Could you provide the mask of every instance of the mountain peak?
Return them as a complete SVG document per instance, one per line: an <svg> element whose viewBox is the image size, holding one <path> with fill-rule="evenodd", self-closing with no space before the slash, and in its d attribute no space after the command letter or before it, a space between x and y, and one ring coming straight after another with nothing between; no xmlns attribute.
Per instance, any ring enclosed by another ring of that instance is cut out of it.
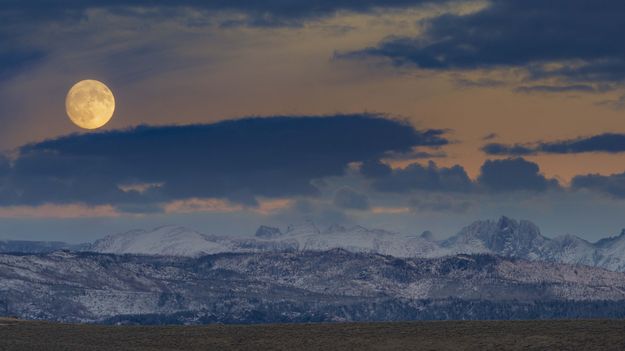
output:
<svg viewBox="0 0 625 351"><path fill-rule="evenodd" d="M331 225L323 232L328 233L343 233L347 231L347 228L344 226L336 223Z"/></svg>
<svg viewBox="0 0 625 351"><path fill-rule="evenodd" d="M497 223L497 227L502 231L512 230L512 229L517 227L519 223L515 220L505 216L501 216Z"/></svg>
<svg viewBox="0 0 625 351"><path fill-rule="evenodd" d="M423 239L427 240L432 241L434 240L434 236L432 232L428 230L426 230L419 236Z"/></svg>
<svg viewBox="0 0 625 351"><path fill-rule="evenodd" d="M84 248L84 250L106 253L181 256L193 256L226 252L303 251L322 251L339 248L354 252L378 253L398 257L439 257L460 254L473 254L482 253L533 260L540 260L597 266L612 270L625 271L625 230L616 236L591 243L572 235L565 235L551 239L543 236L535 224L526 220L517 220L504 216L498 219L475 221L447 240L437 241L428 230L420 235L407 236L379 229L370 229L359 226L330 225L322 231L311 221L289 226L284 232L278 228L264 225L259 227L254 238L207 235L181 226L168 225L149 230L137 230L107 236ZM0 244L0 251L17 248L19 243ZM39 244L33 250L53 251L50 249L41 249Z"/></svg>
<svg viewBox="0 0 625 351"><path fill-rule="evenodd" d="M164 225L149 231L143 230L133 230L128 232L109 235L96 241L90 246L89 250L102 253L163 255L170 256L193 256L226 251L226 248L219 242L209 241L208 236L194 230L182 226L168 225Z"/></svg>
<svg viewBox="0 0 625 351"><path fill-rule="evenodd" d="M583 239L575 235L568 233L567 234L561 235L553 238L552 241L560 244L561 245L581 245L592 246L592 244L586 240Z"/></svg>
<svg viewBox="0 0 625 351"><path fill-rule="evenodd" d="M457 234L451 238L445 241L443 245L449 247L456 246L468 252L492 252L507 256L522 257L526 257L530 258L538 255L541 245L548 239L542 236L537 226L531 222L523 220L519 222L503 215L498 221L477 221L464 228Z"/></svg>
<svg viewBox="0 0 625 351"><path fill-rule="evenodd" d="M261 238L274 238L279 237L283 235L279 228L262 225L257 229L257 230L255 234L256 237Z"/></svg>
<svg viewBox="0 0 625 351"><path fill-rule="evenodd" d="M292 224L287 227L285 234L293 236L309 234L319 234L322 232L318 228L313 222L309 220L301 224L294 225Z"/></svg>
<svg viewBox="0 0 625 351"><path fill-rule="evenodd" d="M614 245L615 243L625 239L625 229L623 229L619 235L609 237L600 239L595 244L596 246L601 247L608 247Z"/></svg>

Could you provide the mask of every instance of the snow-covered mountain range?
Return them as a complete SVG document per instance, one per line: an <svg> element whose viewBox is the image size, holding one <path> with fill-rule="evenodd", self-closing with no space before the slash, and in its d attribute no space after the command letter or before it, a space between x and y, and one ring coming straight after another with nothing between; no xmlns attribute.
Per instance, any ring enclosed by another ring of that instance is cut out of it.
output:
<svg viewBox="0 0 625 351"><path fill-rule="evenodd" d="M321 231L312 221L301 224L289 226L284 232L277 228L261 226L253 238L245 237L231 237L208 235L177 226L162 226L151 231L137 230L108 236L95 242L86 249L90 251L102 253L189 256L227 252L297 251L320 251L339 248L354 252L368 252L403 257L431 257L434 250L440 249L434 241L416 236L412 237L381 230L371 230L358 226L347 228L336 224Z"/></svg>
<svg viewBox="0 0 625 351"><path fill-rule="evenodd" d="M327 251L230 253L193 257L119 255L61 251L44 254L0 254L0 313L31 319L43 319L73 322L131 323L205 323L212 322L235 323L332 321L433 319L487 319L625 317L625 274L586 266L575 266L486 255L458 255L439 258L411 258L403 259L375 254L355 253L340 249Z"/></svg>
<svg viewBox="0 0 625 351"><path fill-rule="evenodd" d="M442 247L447 249L454 253L490 253L502 256L561 263L574 264L580 264L617 271L625 271L625 230L619 235L592 243L571 234L549 238L542 235L538 227L530 221L517 221L503 216L497 221L478 221L464 228L456 235L440 243Z"/></svg>
<svg viewBox="0 0 625 351"><path fill-rule="evenodd" d="M321 228L311 222L289 226L284 230L267 226L260 226L253 237L244 237L209 235L180 226L165 226L150 230L136 230L107 236L90 244L74 245L56 242L0 241L0 252L22 252L26 253L49 252L61 249L118 254L133 254L194 257L209 254L232 252L230 253L293 251L321 251L339 248L353 252L374 253L399 257L414 257L431 258L462 254L483 253L534 260L572 264L581 264L616 271L625 271L625 230L618 236L603 239L593 243L572 235L565 235L553 238L544 237L537 226L526 220L518 221L503 216L497 221L490 220L476 221L446 240L435 240L429 232L418 235L406 235L379 229L368 229L361 226L348 227L337 225Z"/></svg>
<svg viewBox="0 0 625 351"><path fill-rule="evenodd" d="M625 231L618 236L591 243L573 235L567 235L551 238L543 236L537 226L528 221L518 221L502 216L498 221L487 220L474 222L446 240L437 241L427 232L421 235L405 235L378 229L369 229L359 226L348 227L334 225L321 229L312 222L289 226L285 231L273 227L261 226L253 238L243 238L208 235L181 227L169 226L160 227L150 231L139 230L108 236L88 246L86 250L102 253L189 256L229 252L296 251L319 251L341 248L352 252L375 253L400 257L417 257L430 258L461 254L483 253L534 260L587 265L617 271L625 271Z"/></svg>
<svg viewBox="0 0 625 351"><path fill-rule="evenodd" d="M311 222L288 226L285 230L262 225L253 237L240 237L209 235L182 227L169 226L110 235L89 244L69 245L64 243L13 241L0 242L0 257L0 313L24 318L79 322L124 323L234 323L436 319L593 318L625 318L625 233L591 243L571 235L552 238L544 237L533 223L503 217L496 221L476 221L446 240L437 240L428 232L418 235L407 235L359 226L347 227L336 225L320 228Z"/></svg>

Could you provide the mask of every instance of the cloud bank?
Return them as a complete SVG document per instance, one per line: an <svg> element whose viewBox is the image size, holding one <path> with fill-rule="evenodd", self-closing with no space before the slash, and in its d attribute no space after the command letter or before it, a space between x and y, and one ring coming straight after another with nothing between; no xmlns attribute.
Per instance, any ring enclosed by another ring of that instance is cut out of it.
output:
<svg viewBox="0 0 625 351"><path fill-rule="evenodd" d="M382 157L387 153L407 152L418 146L438 147L448 143L441 130L418 130L406 123L366 114L354 115L249 118L216 123L181 126L140 126L132 129L90 134L76 134L23 146L9 167L6 162L0 162L0 205L38 205L46 203L82 203L90 205L111 204L122 210L135 211L155 210L154 205L169 201L192 198L220 198L251 206L257 205L257 197L275 198L289 196L318 194L318 189L311 183L316 179L343 174L348 164Z"/></svg>
<svg viewBox="0 0 625 351"><path fill-rule="evenodd" d="M532 192L542 192L561 188L556 179L548 179L541 173L538 164L519 157L496 160L486 160L481 167L479 176L473 181L462 166L442 167L437 166L435 162L429 161L427 165L413 163L404 168L384 170L384 166L369 161L361 166L360 171L363 176L372 179L372 188L378 191L392 193L404 193L414 191L465 193L484 193L489 194L507 192L527 191ZM376 168L372 171L373 164Z"/></svg>
<svg viewBox="0 0 625 351"><path fill-rule="evenodd" d="M595 91L604 90L614 83L622 84L625 79L625 46L616 43L625 30L625 3L614 1L556 0L552 1L530 0L493 0L485 8L469 14L443 14L420 23L424 33L416 37L391 36L374 46L343 54L344 57L380 57L388 59L396 66L411 66L435 71L454 70L471 70L517 68L523 69L528 80L557 79L561 84L525 86L520 89L524 92L540 91L545 92Z"/></svg>

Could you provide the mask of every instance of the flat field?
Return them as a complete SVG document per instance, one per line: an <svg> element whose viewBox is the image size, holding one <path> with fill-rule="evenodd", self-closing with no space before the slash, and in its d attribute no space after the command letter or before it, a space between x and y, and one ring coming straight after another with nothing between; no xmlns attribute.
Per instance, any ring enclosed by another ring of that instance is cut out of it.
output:
<svg viewBox="0 0 625 351"><path fill-rule="evenodd" d="M95 350L295 350L299 351L314 350L625 350L625 320L509 321L460 321L314 324L248 325L169 326L110 326L65 324L7 319L0 319L0 350Z"/></svg>

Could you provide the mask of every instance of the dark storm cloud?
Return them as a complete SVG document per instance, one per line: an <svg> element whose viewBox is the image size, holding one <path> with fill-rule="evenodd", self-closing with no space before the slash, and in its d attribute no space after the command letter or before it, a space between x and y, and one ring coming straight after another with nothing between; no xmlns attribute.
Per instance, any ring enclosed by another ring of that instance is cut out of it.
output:
<svg viewBox="0 0 625 351"><path fill-rule="evenodd" d="M335 192L333 201L336 206L342 208L346 209L367 210L370 206L368 197L364 194L357 192L352 189L347 187L344 187L339 189Z"/></svg>
<svg viewBox="0 0 625 351"><path fill-rule="evenodd" d="M532 147L526 146L520 144L516 144L510 145L499 143L489 143L482 147L482 151L489 155L504 155L519 156L535 154L536 152Z"/></svg>
<svg viewBox="0 0 625 351"><path fill-rule="evenodd" d="M573 178L571 182L571 188L575 190L582 189L586 189L607 194L619 198L625 198L625 173L621 173L619 174L607 175L607 176L596 174L580 175Z"/></svg>
<svg viewBox="0 0 625 351"><path fill-rule="evenodd" d="M426 159L439 158L443 158L448 157L446 153L440 150L428 151L413 150L405 153L388 153L386 156L387 159L392 160L405 160Z"/></svg>
<svg viewBox="0 0 625 351"><path fill-rule="evenodd" d="M522 158L510 158L501 160L488 160L482 165L480 174L477 180L479 185L491 191L497 192L518 191L542 191L559 188L558 180L552 179L548 179L540 173L539 166L535 163L526 160Z"/></svg>
<svg viewBox="0 0 625 351"><path fill-rule="evenodd" d="M223 198L243 204L254 205L256 196L275 197L317 194L317 189L311 184L312 180L343 174L349 163L379 158L388 152L406 152L417 146L439 146L448 143L439 130L420 131L403 122L386 119L371 115L340 115L329 117L275 117L243 119L203 125L152 127L142 126L126 130L66 136L21 147L4 185L0 200L3 205L82 202L89 204L111 204L133 208L171 200L198 197L210 197Z"/></svg>
<svg viewBox="0 0 625 351"><path fill-rule="evenodd" d="M10 169L10 166L9 159L5 156L1 154L0 155L0 177L4 176L9 173Z"/></svg>
<svg viewBox="0 0 625 351"><path fill-rule="evenodd" d="M378 178L384 176L390 175L392 172L392 168L388 165L378 160L368 160L363 162L360 168L361 174L369 178Z"/></svg>
<svg viewBox="0 0 625 351"><path fill-rule="evenodd" d="M491 143L484 146L481 150L490 155L509 155L516 156L536 154L542 153L547 154L571 154L589 152L595 152L616 153L625 152L625 134L605 133L589 137L584 137L573 139L549 142L541 142L529 144L514 144L510 145L497 143Z"/></svg>
<svg viewBox="0 0 625 351"><path fill-rule="evenodd" d="M414 163L402 169L394 169L388 172L371 173L369 169L365 167L361 168L361 173L372 180L371 184L374 189L381 192L400 193L414 191L437 192L441 193L448 192L466 193L470 192L477 193L493 193L519 191L543 191L560 188L559 183L553 179L548 179L540 173L539 166L535 163L526 160L522 158L511 158L500 160L486 160L482 166L480 174L475 181L469 178L464 168L458 165L450 167L440 167L431 161L425 166L418 163Z"/></svg>
<svg viewBox="0 0 625 351"><path fill-rule="evenodd" d="M625 79L625 46L620 44L620 39L625 31L625 2L602 0L597 1L577 0L493 0L484 9L466 15L446 14L422 22L424 33L418 37L389 37L375 46L344 55L348 57L372 56L389 58L395 65L411 65L421 68L435 70L457 69L462 70L520 67L525 68L529 79L541 79L555 77L570 82L615 82L622 83ZM583 90L582 85L569 85L568 89ZM545 65L545 63L560 63L560 65Z"/></svg>
<svg viewBox="0 0 625 351"><path fill-rule="evenodd" d="M451 167L438 167L434 162L430 161L426 166L416 163L411 164L405 168L392 170L392 172L386 175L382 175L375 178L372 184L376 190L386 192L394 192L399 193L414 190L441 191L441 192L452 191L462 192L471 190L473 186L472 182L463 168L458 165Z"/></svg>

